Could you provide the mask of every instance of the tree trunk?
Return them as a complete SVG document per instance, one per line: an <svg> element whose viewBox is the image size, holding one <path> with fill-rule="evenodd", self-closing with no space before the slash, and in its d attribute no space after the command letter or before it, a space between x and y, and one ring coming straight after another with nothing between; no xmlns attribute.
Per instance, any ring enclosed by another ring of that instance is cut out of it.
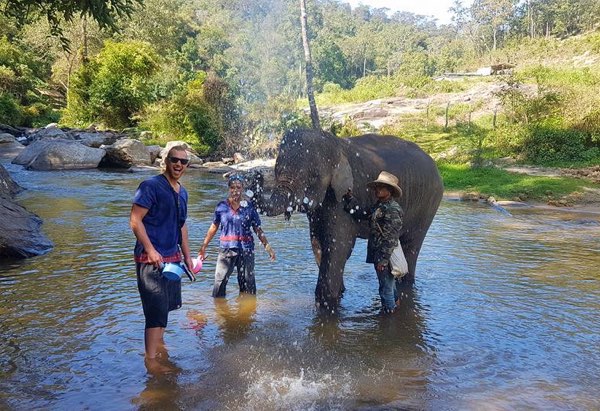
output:
<svg viewBox="0 0 600 411"><path fill-rule="evenodd" d="M312 125L314 129L321 129L316 103L314 98L313 83L313 74L312 61L308 37L307 28L306 1L304 0L300 0L302 36L306 66L306 81L307 79L306 90L309 103Z"/></svg>
<svg viewBox="0 0 600 411"><path fill-rule="evenodd" d="M87 18L83 15L82 22L82 35L83 39L82 50L82 54L81 58L82 60L82 64L85 65L89 62L88 51L88 45L87 24Z"/></svg>

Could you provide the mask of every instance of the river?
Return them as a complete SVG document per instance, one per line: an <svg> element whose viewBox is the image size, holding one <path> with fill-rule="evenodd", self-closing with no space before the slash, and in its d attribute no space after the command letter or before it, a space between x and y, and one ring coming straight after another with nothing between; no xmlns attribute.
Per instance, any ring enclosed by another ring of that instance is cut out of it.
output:
<svg viewBox="0 0 600 411"><path fill-rule="evenodd" d="M0 409L86 409L95 410L160 409L299 410L350 409L471 410L550 409L600 409L600 215L520 209L511 210L512 216L480 204L443 201L425 242L417 268L416 285L402 296L401 306L393 316L381 317L374 269L364 262L366 243L359 240L345 270L346 291L338 314L323 317L313 306L317 272L310 248L306 216L294 214L290 220L263 217L263 227L278 256L273 264L262 248L257 249L257 297L239 298L235 279L229 283L227 299L214 301L210 296L216 252L216 239L196 283L183 280L183 308L171 313L166 335L169 357L161 362L162 370L147 370L143 358L143 317L132 260L133 237L127 224L131 200L138 183L154 172L131 173L98 171L32 172L6 163L14 179L27 189L16 200L44 219L43 230L56 245L48 255L3 264L0 269ZM193 248L199 247L208 227L217 201L227 193L223 178L191 170L182 179L190 194L189 224Z"/></svg>

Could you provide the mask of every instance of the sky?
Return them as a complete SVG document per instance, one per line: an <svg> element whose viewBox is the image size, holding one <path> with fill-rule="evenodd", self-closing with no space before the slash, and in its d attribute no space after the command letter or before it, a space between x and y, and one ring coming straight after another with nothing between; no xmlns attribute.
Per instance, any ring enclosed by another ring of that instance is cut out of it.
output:
<svg viewBox="0 0 600 411"><path fill-rule="evenodd" d="M421 15L436 17L438 24L447 24L451 23L451 14L447 11L453 5L453 0L367 0L341 0L339 1L349 3L353 8L360 4L367 5L376 8L381 8L386 7L393 11L406 11ZM463 5L469 4L472 2L462 0Z"/></svg>

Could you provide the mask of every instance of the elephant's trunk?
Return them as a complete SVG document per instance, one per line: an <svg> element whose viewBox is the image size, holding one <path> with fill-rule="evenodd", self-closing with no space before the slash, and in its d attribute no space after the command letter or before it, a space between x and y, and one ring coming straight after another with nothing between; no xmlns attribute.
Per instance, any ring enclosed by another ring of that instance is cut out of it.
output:
<svg viewBox="0 0 600 411"><path fill-rule="evenodd" d="M288 191L284 189L276 188L270 198L268 204L267 202L268 207L265 211L268 216L277 216L290 211L293 203L293 195Z"/></svg>
<svg viewBox="0 0 600 411"><path fill-rule="evenodd" d="M276 216L287 212L288 213L292 210L294 202L294 195L285 188L277 187L270 196L262 194L255 196L256 203L261 212L269 216Z"/></svg>
<svg viewBox="0 0 600 411"><path fill-rule="evenodd" d="M295 205L296 198L294 194L293 188L286 179L282 179L276 182L276 186L270 194L266 190L262 173L258 172L251 172L246 175L248 191L247 191L254 202L258 211L269 216L277 216L285 213L289 216L292 210L296 208Z"/></svg>

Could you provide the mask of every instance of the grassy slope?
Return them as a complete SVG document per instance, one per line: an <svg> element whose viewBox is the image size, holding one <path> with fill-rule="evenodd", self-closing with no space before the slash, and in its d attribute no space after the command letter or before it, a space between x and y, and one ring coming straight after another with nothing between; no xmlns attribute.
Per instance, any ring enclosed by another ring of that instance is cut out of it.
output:
<svg viewBox="0 0 600 411"><path fill-rule="evenodd" d="M434 113L427 118L420 116L403 117L397 124L381 130L382 133L399 135L415 142L436 159L447 191L475 192L484 197L493 196L498 200L518 200L547 202L558 205L560 199L566 200L561 204L572 205L588 187L599 189L598 185L585 180L563 177L544 177L512 173L493 167L472 168L469 164L473 159L475 150L480 147L478 159L485 164L493 161L499 154L488 138L491 128L491 119L489 115L473 120L469 127L465 127L465 112L473 109L457 107L458 112L451 113L453 124L447 130L440 126L442 113ZM583 76L600 75L600 32L563 40L545 39L529 42L523 42L499 52L498 56L491 56L496 61L506 61L517 62L517 74L530 72L534 67L545 66L555 71L546 82L558 84L571 83L577 86ZM374 92L377 98L389 96L389 87L378 81L370 81L349 91L322 95L317 98L325 105L353 101L363 101L374 96L369 94ZM397 94L409 97L429 95L466 90L483 82L490 82L490 78L468 79L461 83L447 86L436 85L417 88L403 87L395 88ZM556 166L576 168L600 163L599 158L585 163L552 164ZM459 151L449 159L443 153ZM589 93L590 98L597 98L600 91ZM469 102L470 108L486 102ZM581 104L594 104L587 101Z"/></svg>

